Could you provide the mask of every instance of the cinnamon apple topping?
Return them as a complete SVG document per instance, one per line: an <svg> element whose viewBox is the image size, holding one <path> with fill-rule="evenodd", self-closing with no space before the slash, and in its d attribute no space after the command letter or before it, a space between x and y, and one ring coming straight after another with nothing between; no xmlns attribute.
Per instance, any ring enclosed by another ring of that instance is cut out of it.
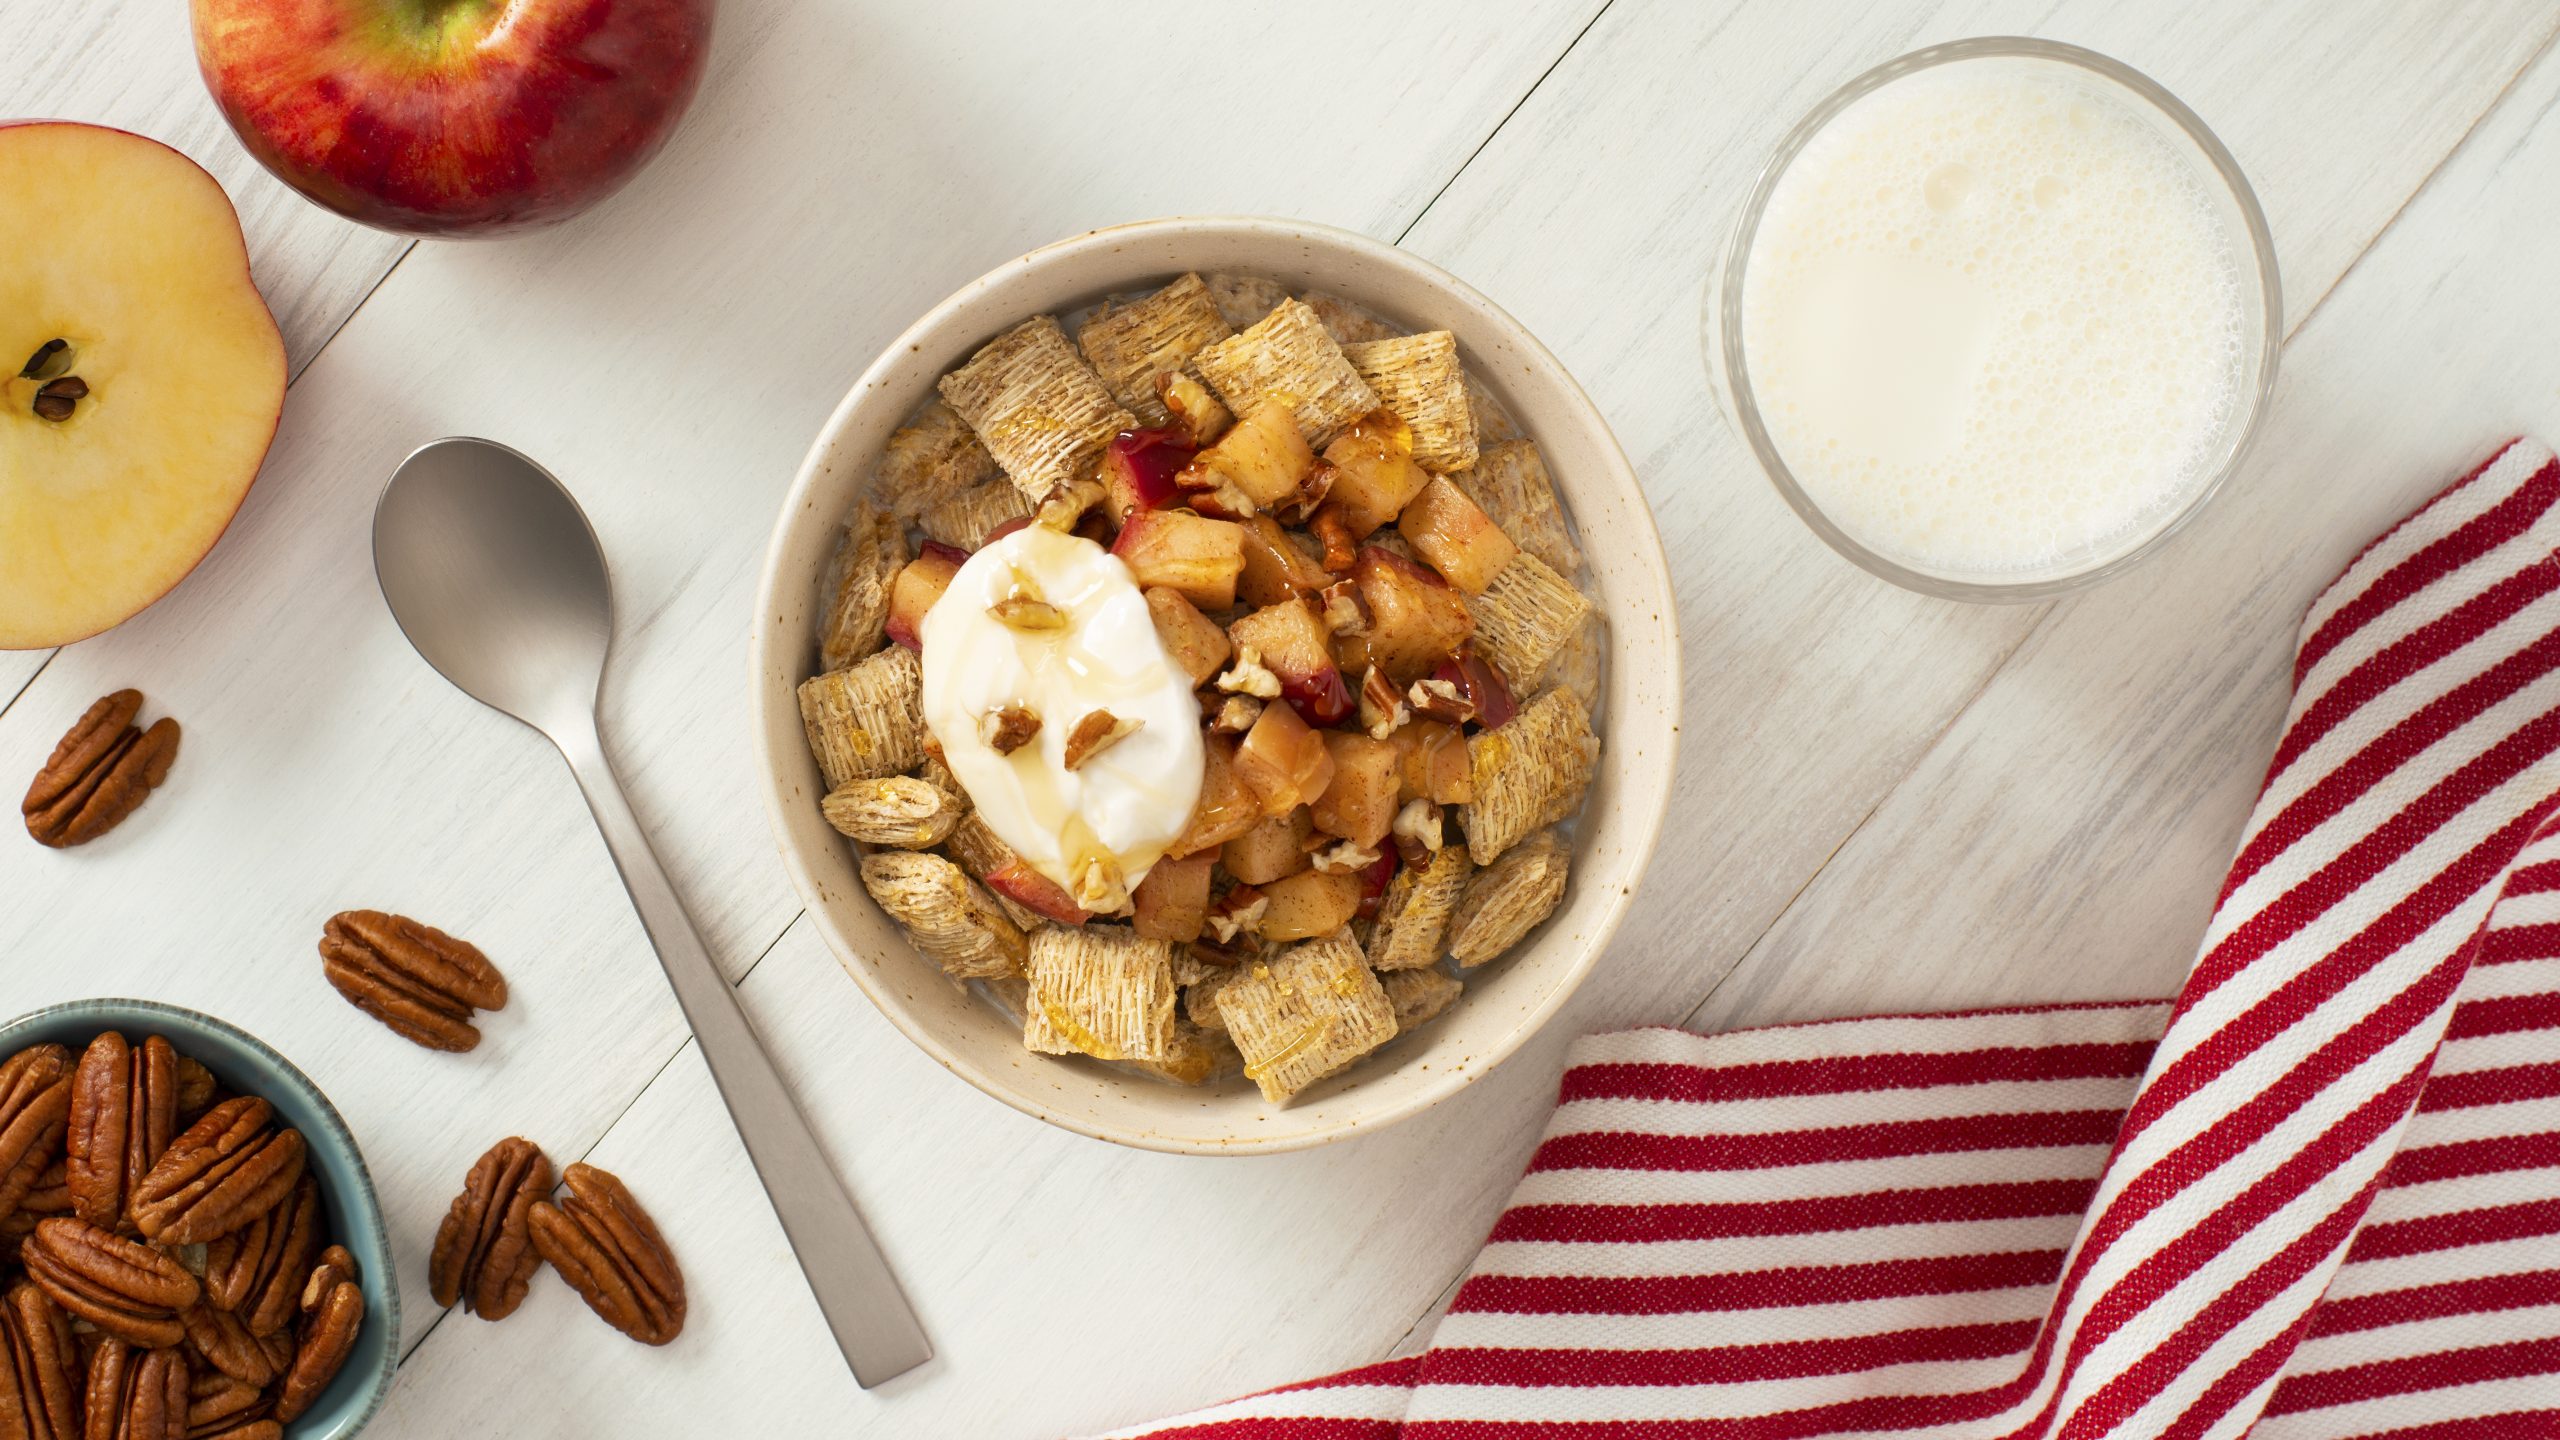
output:
<svg viewBox="0 0 2560 1440"><path fill-rule="evenodd" d="M865 885L929 957L1022 1017L1028 1049L1111 1061L1191 1085L1240 1073L1281 1104L1448 1008L1468 973L1518 946L1569 892L1570 835L1600 750L1592 719L1606 637L1543 460L1466 368L1449 332L1402 335L1335 296L1291 297L1265 280L1190 275L1071 317L1037 316L985 345L886 447L872 489L849 518L819 647L831 666L802 686L803 718L830 788L824 813L866 852ZM908 784L941 823L883 823L889 783Z"/></svg>

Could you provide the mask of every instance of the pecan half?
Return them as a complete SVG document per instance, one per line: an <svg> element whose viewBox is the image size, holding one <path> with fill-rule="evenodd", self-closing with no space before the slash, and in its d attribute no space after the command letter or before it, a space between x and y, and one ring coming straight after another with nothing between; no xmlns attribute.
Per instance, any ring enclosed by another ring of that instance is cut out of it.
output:
<svg viewBox="0 0 2560 1440"><path fill-rule="evenodd" d="M68 1316L40 1290L23 1280L11 1288L0 1308L0 1427L4 1427L14 1403L19 1434L30 1440L81 1440L81 1357Z"/></svg>
<svg viewBox="0 0 2560 1440"><path fill-rule="evenodd" d="M198 1061L182 1054L177 1057L175 1076L176 1114L177 1124L191 1124L216 1102L218 1085L211 1073Z"/></svg>
<svg viewBox="0 0 2560 1440"><path fill-rule="evenodd" d="M189 1428L190 1394L189 1369L183 1357L173 1349L137 1349L110 1335L91 1352L85 1398L89 1440L184 1440Z"/></svg>
<svg viewBox="0 0 2560 1440"><path fill-rule="evenodd" d="M24 1048L0 1062L0 1216L16 1210L58 1157L67 1122L71 1094L69 1050L59 1044L43 1044Z"/></svg>
<svg viewBox="0 0 2560 1440"><path fill-rule="evenodd" d="M336 1278L333 1268L326 1264L314 1274L314 1283L304 1297L302 1325L297 1350L278 1390L273 1419L287 1425L304 1414L342 1367L359 1334L365 1314L361 1289L353 1278ZM324 1276L335 1281L324 1285Z"/></svg>
<svg viewBox="0 0 2560 1440"><path fill-rule="evenodd" d="M28 1277L74 1318L135 1345L155 1349L178 1345L185 1332L177 1316L196 1302L201 1292L197 1278L170 1255L66 1216L40 1221L21 1252Z"/></svg>
<svg viewBox="0 0 2560 1440"><path fill-rule="evenodd" d="M546 1201L533 1206L530 1217L534 1246L601 1318L633 1338L651 1345L664 1345L681 1333L686 1311L683 1280L674 1257L652 1221L617 1176L584 1164L572 1163L562 1175L569 1192L556 1206Z"/></svg>
<svg viewBox="0 0 2560 1440"><path fill-rule="evenodd" d="M237 1315L213 1309L200 1301L179 1315L190 1357L219 1372L250 1386L263 1387L274 1378L274 1368L264 1348Z"/></svg>
<svg viewBox="0 0 2560 1440"><path fill-rule="evenodd" d="M275 1127L271 1104L257 1097L240 1097L219 1104L177 1138L133 1190L130 1213L143 1236L171 1247L206 1242L244 1227L284 1200L303 1174L306 1142L296 1129Z"/></svg>
<svg viewBox="0 0 2560 1440"><path fill-rule="evenodd" d="M219 1371L197 1369L191 1378L186 1432L191 1436L239 1435L243 1427L261 1423L273 1403L262 1387L247 1385Z"/></svg>
<svg viewBox="0 0 2560 1440"><path fill-rule="evenodd" d="M150 1035L139 1048L131 1046L120 1033L107 1030L90 1042L75 1071L69 1106L68 1173L75 1214L99 1228L114 1229L126 1222L132 1186L158 1161L173 1137L176 1111L176 1054L165 1038Z"/></svg>
<svg viewBox="0 0 2560 1440"><path fill-rule="evenodd" d="M261 1337L282 1332L293 1318L300 1291L325 1240L317 1182L306 1172L289 1198L241 1229L209 1242L203 1279L207 1305L239 1315L252 1335Z"/></svg>
<svg viewBox="0 0 2560 1440"><path fill-rule="evenodd" d="M374 910L340 912L327 922L319 946L328 980L348 1001L411 1041L432 1049L458 1053L475 1049L481 1035L471 1022L474 1010L502 1010L508 995L505 979L476 947L416 921Z"/></svg>
<svg viewBox="0 0 2560 1440"><path fill-rule="evenodd" d="M107 832L129 815L165 779L177 752L181 732L176 721L164 717L144 731L132 725L142 703L140 692L126 688L97 700L62 738L34 780L21 806L30 835L46 846L60 848L83 844Z"/></svg>
<svg viewBox="0 0 2560 1440"><path fill-rule="evenodd" d="M540 1258L531 1245L528 1216L531 1207L548 1193L554 1183L551 1163L531 1141L511 1136L499 1142L476 1161L438 1229L430 1260L431 1293L440 1306L462 1305L485 1320L500 1320L519 1307Z"/></svg>
<svg viewBox="0 0 2560 1440"><path fill-rule="evenodd" d="M284 1440L282 1424L271 1418L261 1418L218 1429L196 1429L191 1427L187 1432L188 1440Z"/></svg>

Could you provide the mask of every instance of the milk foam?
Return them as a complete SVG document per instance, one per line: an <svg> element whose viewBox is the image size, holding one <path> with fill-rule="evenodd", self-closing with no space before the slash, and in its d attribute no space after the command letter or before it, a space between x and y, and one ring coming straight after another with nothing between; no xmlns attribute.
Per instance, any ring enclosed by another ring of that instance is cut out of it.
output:
<svg viewBox="0 0 2560 1440"><path fill-rule="evenodd" d="M1991 577L2101 559L2148 534L2206 477L2242 404L2251 301L2210 171L2122 96L2054 63L1979 60L1947 64L1885 85L1840 113L1799 152L1771 196L1748 258L1741 315L1748 376L1768 432L1801 486L1838 526L1867 547L1923 571Z"/></svg>

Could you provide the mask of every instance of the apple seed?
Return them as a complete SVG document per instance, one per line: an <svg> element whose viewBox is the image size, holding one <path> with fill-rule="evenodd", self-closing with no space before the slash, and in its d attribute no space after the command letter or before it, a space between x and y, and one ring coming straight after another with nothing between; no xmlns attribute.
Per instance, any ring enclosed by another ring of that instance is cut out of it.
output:
<svg viewBox="0 0 2560 1440"><path fill-rule="evenodd" d="M36 350L19 372L19 379L43 382L59 377L68 370L75 357L68 340L57 337L46 342Z"/></svg>
<svg viewBox="0 0 2560 1440"><path fill-rule="evenodd" d="M86 383L77 376L66 376L46 383L37 391L31 408L38 417L57 422L65 421L74 413L77 402L90 393Z"/></svg>

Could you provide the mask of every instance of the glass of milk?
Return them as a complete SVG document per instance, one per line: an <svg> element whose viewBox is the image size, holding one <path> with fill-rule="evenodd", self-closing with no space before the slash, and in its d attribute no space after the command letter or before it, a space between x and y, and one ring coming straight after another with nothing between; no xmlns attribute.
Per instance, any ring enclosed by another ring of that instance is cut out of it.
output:
<svg viewBox="0 0 2560 1440"><path fill-rule="evenodd" d="M2091 583L2131 565L2195 515L2235 469L2271 398L2283 325L2277 264L2265 219L2237 163L2190 109L2137 71L2081 48L2028 38L1981 38L1930 47L1871 70L1831 95L1787 135L1753 189L1708 286L1704 342L1726 415L1788 503L1834 548L1874 573L1918 591L1977 602L2038 599Z"/></svg>

